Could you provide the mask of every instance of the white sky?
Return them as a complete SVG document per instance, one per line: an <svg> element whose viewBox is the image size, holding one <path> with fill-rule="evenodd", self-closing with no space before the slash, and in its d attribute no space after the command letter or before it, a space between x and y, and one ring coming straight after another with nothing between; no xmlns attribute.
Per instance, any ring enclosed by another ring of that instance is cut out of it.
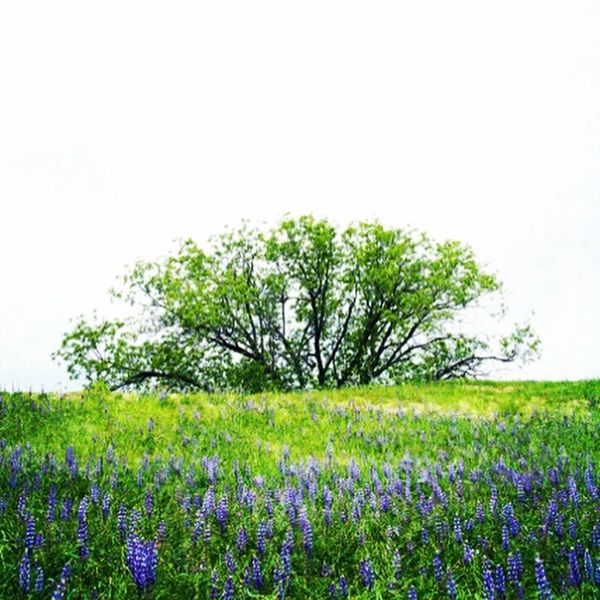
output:
<svg viewBox="0 0 600 600"><path fill-rule="evenodd" d="M530 317L544 344L541 361L502 377L553 379L600 377L600 3L596 0L472 2L229 2L3 2L0 8L0 388L63 389L68 382L64 369L49 359L73 317L97 309L108 312L106 292L126 266L139 258L153 258L175 248L174 238L190 236L200 241L245 217L274 224L285 213L326 215L342 225L350 220L378 218L391 227L411 225L439 238L455 238L471 244L480 258L504 280L510 321Z"/></svg>

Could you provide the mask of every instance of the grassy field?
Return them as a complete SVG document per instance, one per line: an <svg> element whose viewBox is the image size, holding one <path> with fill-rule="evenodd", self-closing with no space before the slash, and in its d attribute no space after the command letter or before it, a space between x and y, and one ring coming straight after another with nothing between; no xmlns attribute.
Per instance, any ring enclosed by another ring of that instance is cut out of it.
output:
<svg viewBox="0 0 600 600"><path fill-rule="evenodd" d="M158 598L536 598L596 598L600 587L600 381L568 383L457 383L245 396L231 395L155 395L109 394L100 389L63 396L3 393L0 406L0 598L130 598L138 596Z"/></svg>

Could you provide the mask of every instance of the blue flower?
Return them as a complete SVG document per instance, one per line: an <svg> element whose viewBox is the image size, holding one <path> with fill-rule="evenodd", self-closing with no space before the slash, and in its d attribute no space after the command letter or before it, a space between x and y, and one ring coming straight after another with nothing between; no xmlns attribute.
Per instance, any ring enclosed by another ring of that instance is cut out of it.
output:
<svg viewBox="0 0 600 600"><path fill-rule="evenodd" d="M225 600L234 600L234 585L232 577L228 576L226 580L224 585L222 599Z"/></svg>
<svg viewBox="0 0 600 600"><path fill-rule="evenodd" d="M31 566L31 562L30 558L29 551L26 551L23 555L19 564L19 569L18 573L19 577L19 586L22 591L27 594L30 590Z"/></svg>
<svg viewBox="0 0 600 600"><path fill-rule="evenodd" d="M447 577L447 581L446 583L448 595L450 599L451 600L456 600L457 594L455 581L452 572L449 572Z"/></svg>
<svg viewBox="0 0 600 600"><path fill-rule="evenodd" d="M126 562L136 586L141 593L149 588L156 580L157 550L155 541L144 542L132 531L129 536L127 541Z"/></svg>
<svg viewBox="0 0 600 600"><path fill-rule="evenodd" d="M568 577L569 585L573 587L577 587L581 586L582 582L582 578L575 550L574 548L571 548L569 552L568 557L569 568Z"/></svg>
<svg viewBox="0 0 600 600"><path fill-rule="evenodd" d="M539 556L535 558L535 575L538 591L539 600L552 600L552 595L551 591L546 575L543 563Z"/></svg>
<svg viewBox="0 0 600 600"><path fill-rule="evenodd" d="M359 570L362 582L364 587L370 590L373 588L375 580L375 576L372 565L369 559L364 560L360 561Z"/></svg>
<svg viewBox="0 0 600 600"><path fill-rule="evenodd" d="M228 506L227 497L223 496L219 501L216 508L216 519L222 533L224 533L226 528L228 515L229 511Z"/></svg>
<svg viewBox="0 0 600 600"><path fill-rule="evenodd" d="M37 566L36 571L34 587L34 592L39 594L42 591L44 583L44 575L43 570L41 566Z"/></svg>
<svg viewBox="0 0 600 600"><path fill-rule="evenodd" d="M88 532L87 514L88 500L85 495L80 504L78 511L78 522L77 537L79 545L79 554L81 558L85 560L89 557Z"/></svg>
<svg viewBox="0 0 600 600"><path fill-rule="evenodd" d="M343 575L339 577L338 585L341 597L344 598L348 598L349 596L349 589L346 578Z"/></svg>
<svg viewBox="0 0 600 600"><path fill-rule="evenodd" d="M443 566L441 558L439 554L435 554L433 558L433 570L435 579L438 584L440 583L443 577Z"/></svg>

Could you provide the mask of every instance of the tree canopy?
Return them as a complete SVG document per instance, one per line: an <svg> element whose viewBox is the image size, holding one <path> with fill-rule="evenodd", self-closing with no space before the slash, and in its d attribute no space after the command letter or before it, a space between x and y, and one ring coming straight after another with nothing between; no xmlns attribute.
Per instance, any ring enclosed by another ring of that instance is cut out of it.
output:
<svg viewBox="0 0 600 600"><path fill-rule="evenodd" d="M484 334L467 333L461 317L487 296L498 296L501 286L496 276L483 270L469 247L456 241L435 242L424 234L402 229L389 229L376 222L360 223L341 230L326 220L307 216L286 219L268 232L246 225L215 237L207 250L188 239L168 258L153 262L140 261L121 279L121 287L111 294L135 307L135 315L121 320L78 320L72 330L65 335L55 357L65 361L70 377L104 382L113 389L159 386L169 390L217 389L235 388L250 391L270 389L297 389L418 380L427 381L480 376L488 363L528 360L536 354L539 342L529 326L517 326L508 335L494 341Z"/></svg>

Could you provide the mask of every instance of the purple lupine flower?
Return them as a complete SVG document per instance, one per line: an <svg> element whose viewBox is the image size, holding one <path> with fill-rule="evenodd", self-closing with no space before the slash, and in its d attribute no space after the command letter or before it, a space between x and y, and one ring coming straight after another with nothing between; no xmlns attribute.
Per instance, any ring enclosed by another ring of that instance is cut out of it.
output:
<svg viewBox="0 0 600 600"><path fill-rule="evenodd" d="M456 600L457 594L456 586L453 574L450 570L447 575L447 580L446 584L448 595L451 600Z"/></svg>
<svg viewBox="0 0 600 600"><path fill-rule="evenodd" d="M548 582L543 562L538 555L535 559L535 576L538 590L538 594L539 600L552 600L552 596L551 589Z"/></svg>
<svg viewBox="0 0 600 600"><path fill-rule="evenodd" d="M575 541L577 536L577 524L574 518L571 518L569 521L568 528L569 536L571 540Z"/></svg>
<svg viewBox="0 0 600 600"><path fill-rule="evenodd" d="M302 532L303 538L303 544L307 555L312 554L313 544L312 527L307 515L306 509L303 505L299 513L299 524Z"/></svg>
<svg viewBox="0 0 600 600"><path fill-rule="evenodd" d="M129 524L130 530L135 531L137 531L142 519L142 515L141 515L140 511L133 509L130 513L129 520Z"/></svg>
<svg viewBox="0 0 600 600"><path fill-rule="evenodd" d="M584 479L586 487L589 493L592 500L595 501L598 499L598 490L595 483L594 478L592 467L591 465L588 465L584 474Z"/></svg>
<svg viewBox="0 0 600 600"><path fill-rule="evenodd" d="M37 566L36 571L34 587L34 591L37 595L43 590L44 580L44 575L43 570L41 566Z"/></svg>
<svg viewBox="0 0 600 600"><path fill-rule="evenodd" d="M246 530L244 526L240 526L237 531L236 542L236 547L238 554L242 554L246 547L248 540L248 535Z"/></svg>
<svg viewBox="0 0 600 600"><path fill-rule="evenodd" d="M585 549L584 556L584 570L587 581L593 582L594 576L593 561L590 553L588 549Z"/></svg>
<svg viewBox="0 0 600 600"><path fill-rule="evenodd" d="M100 489L98 485L94 482L91 487L90 490L90 498L92 503L97 505L100 499Z"/></svg>
<svg viewBox="0 0 600 600"><path fill-rule="evenodd" d="M417 592L415 587L413 586L411 586L408 591L407 594L407 600L417 600Z"/></svg>
<svg viewBox="0 0 600 600"><path fill-rule="evenodd" d="M478 503L476 509L476 518L477 520L481 525L484 521L484 511L483 507L481 503Z"/></svg>
<svg viewBox="0 0 600 600"><path fill-rule="evenodd" d="M224 558L225 564L229 575L233 575L236 571L236 563L234 558L231 552L227 551Z"/></svg>
<svg viewBox="0 0 600 600"><path fill-rule="evenodd" d="M127 512L126 508L124 504L120 504L117 513L117 528L119 533L122 538L125 538L127 531Z"/></svg>
<svg viewBox="0 0 600 600"><path fill-rule="evenodd" d="M599 549L600 547L600 523L595 523L595 524L592 530L592 544L595 549Z"/></svg>
<svg viewBox="0 0 600 600"><path fill-rule="evenodd" d="M60 580L57 584L55 589L52 595L51 600L63 600L65 595L66 587L64 580Z"/></svg>
<svg viewBox="0 0 600 600"><path fill-rule="evenodd" d="M110 512L110 508L111 498L110 493L106 492L103 496L102 501L102 515L104 520L107 520L109 516Z"/></svg>
<svg viewBox="0 0 600 600"><path fill-rule="evenodd" d="M547 524L552 524L555 520L557 516L558 512L558 508L557 504L555 500L550 500L548 504L545 520Z"/></svg>
<svg viewBox="0 0 600 600"><path fill-rule="evenodd" d="M482 574L483 584L483 590L484 596L486 600L495 600L495 584L492 572L488 563L484 563Z"/></svg>
<svg viewBox="0 0 600 600"><path fill-rule="evenodd" d="M252 574L251 566L249 565L245 568L244 575L244 587L248 590L253 587Z"/></svg>
<svg viewBox="0 0 600 600"><path fill-rule="evenodd" d="M491 494L489 504L490 513L495 514L498 504L498 500L497 489L495 485L490 486L491 490Z"/></svg>
<svg viewBox="0 0 600 600"><path fill-rule="evenodd" d="M562 538L564 534L563 518L562 515L558 514L554 522L554 528L556 535L560 538Z"/></svg>
<svg viewBox="0 0 600 600"><path fill-rule="evenodd" d="M510 582L514 584L520 582L522 578L523 574L523 568L521 554L518 552L514 554L511 553L508 557L508 578Z"/></svg>
<svg viewBox="0 0 600 600"><path fill-rule="evenodd" d="M63 600L65 595L66 589L66 583L69 578L71 574L71 568L68 563L63 566L60 579L52 595L51 600Z"/></svg>
<svg viewBox="0 0 600 600"><path fill-rule="evenodd" d="M265 541L266 535L266 525L264 521L260 521L258 526L257 537L257 550L260 556L264 555L266 550L266 545Z"/></svg>
<svg viewBox="0 0 600 600"><path fill-rule="evenodd" d="M48 495L47 510L47 514L46 518L48 523L53 523L55 519L56 509L56 503L57 499L56 494L56 488L54 484L51 484Z"/></svg>
<svg viewBox="0 0 600 600"><path fill-rule="evenodd" d="M568 486L569 498L574 505L578 507L579 501L579 496L576 483L574 478L571 475L568 479Z"/></svg>
<svg viewBox="0 0 600 600"><path fill-rule="evenodd" d="M24 518L26 515L26 509L28 497L27 495L27 491L24 490L20 495L18 500L17 507L17 513L20 518Z"/></svg>
<svg viewBox="0 0 600 600"><path fill-rule="evenodd" d="M201 511L204 517L210 516L215 510L215 493L214 488L211 484L207 489L203 497Z"/></svg>
<svg viewBox="0 0 600 600"><path fill-rule="evenodd" d="M253 556L251 564L252 576L252 582L254 586L257 590L261 590L264 584L261 570L261 566L259 558L257 556Z"/></svg>
<svg viewBox="0 0 600 600"><path fill-rule="evenodd" d="M568 581L570 586L575 587L580 587L582 583L582 578L575 549L571 548L568 555L569 570L568 575Z"/></svg>
<svg viewBox="0 0 600 600"><path fill-rule="evenodd" d="M204 526L203 535L203 541L205 546L207 547L210 545L211 537L211 526L210 522L206 522Z"/></svg>
<svg viewBox="0 0 600 600"><path fill-rule="evenodd" d="M524 485L522 478L518 478L520 479L517 482L517 497L520 503L524 503L526 501L526 497Z"/></svg>
<svg viewBox="0 0 600 600"><path fill-rule="evenodd" d="M473 550L468 543L465 542L463 550L463 562L466 564L470 564L473 562L474 556L474 552Z"/></svg>
<svg viewBox="0 0 600 600"><path fill-rule="evenodd" d="M339 577L338 585L341 598L345 599L349 597L349 589L346 578L343 575Z"/></svg>
<svg viewBox="0 0 600 600"><path fill-rule="evenodd" d="M453 526L454 531L454 535L457 542L457 543L462 544L463 538L462 531L462 527L460 518L457 515L454 519L454 528Z"/></svg>
<svg viewBox="0 0 600 600"><path fill-rule="evenodd" d="M286 578L290 576L291 572L291 556L293 549L293 534L291 530L287 530L286 535L281 547L280 553L280 557L283 569L283 573Z"/></svg>
<svg viewBox="0 0 600 600"><path fill-rule="evenodd" d="M273 572L273 580L274 582L278 600L282 600L285 596L286 586L287 581L282 569L278 566L276 566Z"/></svg>
<svg viewBox="0 0 600 600"><path fill-rule="evenodd" d="M163 542L166 541L167 535L167 526L165 521L163 520L162 520L158 523L157 528L157 538L159 542Z"/></svg>
<svg viewBox="0 0 600 600"><path fill-rule="evenodd" d="M77 536L79 547L79 554L81 558L85 560L89 557L88 532L87 515L88 501L87 496L84 496L80 503L78 511L78 523Z"/></svg>
<svg viewBox="0 0 600 600"><path fill-rule="evenodd" d="M234 585L232 577L228 576L225 582L222 596L222 600L234 600Z"/></svg>
<svg viewBox="0 0 600 600"><path fill-rule="evenodd" d="M433 570L435 579L438 584L440 583L443 577L443 566L441 558L439 554L435 554L433 558Z"/></svg>
<svg viewBox="0 0 600 600"><path fill-rule="evenodd" d="M197 511L191 536L191 539L194 544L200 539L204 525L204 517L201 511Z"/></svg>
<svg viewBox="0 0 600 600"><path fill-rule="evenodd" d="M26 518L25 544L25 547L28 552L30 552L34 549L35 545L35 521L32 515L28 514Z"/></svg>
<svg viewBox="0 0 600 600"><path fill-rule="evenodd" d="M510 536L514 538L514 537L519 536L518 535L520 531L520 525L518 521L515 517L513 513L509 518L508 521L508 527Z"/></svg>
<svg viewBox="0 0 600 600"><path fill-rule="evenodd" d="M440 518L436 516L435 519L435 530L438 541L441 541L443 536L443 524Z"/></svg>
<svg viewBox="0 0 600 600"><path fill-rule="evenodd" d="M495 588L498 595L499 599L504 600L506 593L506 585L504 569L501 565L497 565L495 571Z"/></svg>
<svg viewBox="0 0 600 600"><path fill-rule="evenodd" d="M209 600L217 600L219 595L219 591L217 586L218 580L218 573L216 569L212 569L210 577L209 592Z"/></svg>
<svg viewBox="0 0 600 600"><path fill-rule="evenodd" d="M394 577L397 581L401 579L402 575L402 570L401 557L399 551L396 549L394 552L392 561L394 573Z"/></svg>
<svg viewBox="0 0 600 600"><path fill-rule="evenodd" d="M70 473L71 477L76 477L78 470L77 462L75 456L74 448L69 446L66 450L65 462L69 473Z"/></svg>
<svg viewBox="0 0 600 600"><path fill-rule="evenodd" d="M153 510L153 497L150 488L147 488L145 494L145 506L146 514L151 517Z"/></svg>
<svg viewBox="0 0 600 600"><path fill-rule="evenodd" d="M227 498L226 496L222 496L217 505L216 510L216 519L219 526L222 534L224 533L226 528L228 515L229 512Z"/></svg>
<svg viewBox="0 0 600 600"><path fill-rule="evenodd" d="M25 594L29 593L30 589L31 569L31 565L30 554L27 550L23 555L19 564L18 574L19 578L19 587Z"/></svg>
<svg viewBox="0 0 600 600"><path fill-rule="evenodd" d="M372 590L375 580L375 575L370 561L367 557L367 559L360 561L359 570L363 586L369 590Z"/></svg>
<svg viewBox="0 0 600 600"><path fill-rule="evenodd" d="M149 588L155 581L156 577L157 553L156 543L154 541L146 542L140 539L134 531L131 531L127 541L126 562L138 591L142 592Z"/></svg>
<svg viewBox="0 0 600 600"><path fill-rule="evenodd" d="M509 533L507 525L503 525L502 528L502 547L505 552L508 552L509 548Z"/></svg>

